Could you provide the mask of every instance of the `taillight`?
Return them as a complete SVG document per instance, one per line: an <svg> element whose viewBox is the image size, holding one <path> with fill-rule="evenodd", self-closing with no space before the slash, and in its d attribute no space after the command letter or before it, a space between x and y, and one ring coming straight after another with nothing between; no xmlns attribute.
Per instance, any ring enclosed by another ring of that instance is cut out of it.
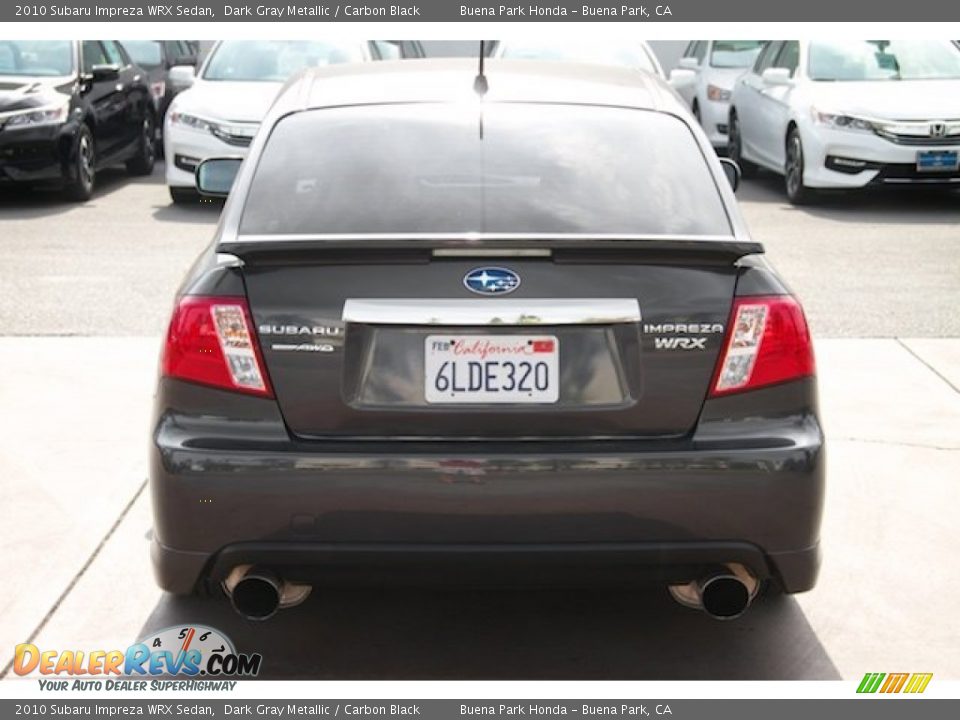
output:
<svg viewBox="0 0 960 720"><path fill-rule="evenodd" d="M814 375L815 365L812 342L802 308L792 296L737 297L732 310L730 326L727 333L727 341L712 383L710 396L714 397Z"/></svg>
<svg viewBox="0 0 960 720"><path fill-rule="evenodd" d="M151 83L150 87L151 89L151 93L154 99L158 100L164 96L166 89L165 85L165 81L159 81L157 82Z"/></svg>
<svg viewBox="0 0 960 720"><path fill-rule="evenodd" d="M266 397L273 397L257 340L251 329L253 325L246 301L239 297L219 297L185 296L178 303L169 326L161 363L163 375L225 389L244 392Z"/></svg>

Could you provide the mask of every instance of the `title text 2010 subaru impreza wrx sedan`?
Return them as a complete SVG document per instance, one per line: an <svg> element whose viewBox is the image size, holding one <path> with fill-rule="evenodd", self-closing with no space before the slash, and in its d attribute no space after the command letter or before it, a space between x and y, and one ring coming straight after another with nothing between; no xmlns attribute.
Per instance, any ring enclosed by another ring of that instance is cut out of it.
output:
<svg viewBox="0 0 960 720"><path fill-rule="evenodd" d="M801 308L767 264L742 224L725 171L702 132L664 82L634 71L539 63L488 62L485 95L476 93L473 63L423 61L310 71L285 87L243 161L211 158L197 169L200 190L230 193L214 241L196 264L179 293L163 352L152 441L153 555L159 584L175 594L224 590L246 617L263 618L302 600L313 586L347 582L662 582L682 602L722 618L741 614L765 581L790 593L812 588L818 571L824 460L811 343Z"/></svg>

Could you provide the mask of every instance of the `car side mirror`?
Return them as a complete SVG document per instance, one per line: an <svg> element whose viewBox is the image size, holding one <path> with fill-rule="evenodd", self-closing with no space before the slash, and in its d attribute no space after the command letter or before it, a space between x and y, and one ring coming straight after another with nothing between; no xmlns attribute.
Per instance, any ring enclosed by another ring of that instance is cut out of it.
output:
<svg viewBox="0 0 960 720"><path fill-rule="evenodd" d="M684 57L679 60L678 64L679 68L695 71L699 69L699 62L696 57Z"/></svg>
<svg viewBox="0 0 960 720"><path fill-rule="evenodd" d="M678 90L684 88L692 86L696 80L696 75L692 70L684 68L676 68L671 70L668 81L671 87Z"/></svg>
<svg viewBox="0 0 960 720"><path fill-rule="evenodd" d="M768 86L786 86L792 83L791 71L786 68L768 68L761 74L761 79L764 84Z"/></svg>
<svg viewBox="0 0 960 720"><path fill-rule="evenodd" d="M177 64L168 70L168 80L171 84L181 89L190 87L194 84L195 78L195 68L190 65L185 65Z"/></svg>
<svg viewBox="0 0 960 720"><path fill-rule="evenodd" d="M741 170L739 165L734 160L727 158L719 158L722 168L733 191L736 192L739 186L741 177Z"/></svg>
<svg viewBox="0 0 960 720"><path fill-rule="evenodd" d="M94 82L110 81L117 80L120 74L120 69L118 65L112 64L98 64L91 67L90 76Z"/></svg>
<svg viewBox="0 0 960 720"><path fill-rule="evenodd" d="M211 158L203 161L198 165L195 171L196 184L200 194L211 197L226 197L230 192L242 162L241 158Z"/></svg>

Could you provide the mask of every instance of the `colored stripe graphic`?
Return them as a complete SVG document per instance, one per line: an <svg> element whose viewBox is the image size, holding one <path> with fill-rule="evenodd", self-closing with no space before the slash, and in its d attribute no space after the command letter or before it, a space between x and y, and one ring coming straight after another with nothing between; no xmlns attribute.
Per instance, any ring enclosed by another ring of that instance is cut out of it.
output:
<svg viewBox="0 0 960 720"><path fill-rule="evenodd" d="M865 673L856 691L861 694L870 694L879 692L885 694L907 693L916 694L923 693L933 676L933 673L892 673L888 674L882 673Z"/></svg>
<svg viewBox="0 0 960 720"><path fill-rule="evenodd" d="M857 693L875 693L879 687L881 682L886 675L883 673L866 673L857 690Z"/></svg>
<svg viewBox="0 0 960 720"><path fill-rule="evenodd" d="M908 673L890 673L880 689L880 693L899 693L906 682L910 674Z"/></svg>
<svg viewBox="0 0 960 720"><path fill-rule="evenodd" d="M933 674L931 673L914 673L911 678L904 692L907 693L923 693L932 678Z"/></svg>

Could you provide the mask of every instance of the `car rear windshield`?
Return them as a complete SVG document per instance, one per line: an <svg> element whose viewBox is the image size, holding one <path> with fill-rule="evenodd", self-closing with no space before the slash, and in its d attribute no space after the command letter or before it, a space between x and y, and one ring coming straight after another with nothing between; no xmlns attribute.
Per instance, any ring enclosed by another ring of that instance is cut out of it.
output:
<svg viewBox="0 0 960 720"><path fill-rule="evenodd" d="M731 228L713 176L689 128L677 117L657 112L608 107L557 105L488 104L481 112L476 103L469 106L428 104L348 107L301 112L282 119L272 131L255 172L239 227L242 234L382 234L437 233L695 235L730 235Z"/></svg>
<svg viewBox="0 0 960 720"><path fill-rule="evenodd" d="M949 41L913 40L871 40L867 41L840 40L836 41L810 42L808 75L814 81L883 81L960 79L960 47Z"/></svg>

